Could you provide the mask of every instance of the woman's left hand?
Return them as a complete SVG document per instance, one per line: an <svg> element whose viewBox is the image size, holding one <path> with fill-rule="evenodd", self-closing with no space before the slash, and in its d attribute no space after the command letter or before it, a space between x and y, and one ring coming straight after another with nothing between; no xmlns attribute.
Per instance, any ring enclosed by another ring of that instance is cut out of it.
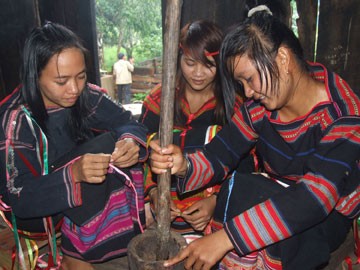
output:
<svg viewBox="0 0 360 270"><path fill-rule="evenodd" d="M203 199L196 202L185 210L182 211L182 217L197 231L203 231L211 219L212 218L216 203L216 197L217 196L213 195L211 196Z"/></svg>
<svg viewBox="0 0 360 270"><path fill-rule="evenodd" d="M132 139L122 139L124 140L117 141L115 147L115 148L111 156L111 163L120 168L124 168L129 167L137 163L139 159L139 154L140 148L138 144Z"/></svg>

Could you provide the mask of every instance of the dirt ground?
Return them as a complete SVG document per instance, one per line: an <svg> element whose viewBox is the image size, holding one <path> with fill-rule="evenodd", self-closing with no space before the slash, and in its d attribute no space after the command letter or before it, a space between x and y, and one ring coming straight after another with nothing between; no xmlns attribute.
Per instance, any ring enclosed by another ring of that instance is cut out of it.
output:
<svg viewBox="0 0 360 270"><path fill-rule="evenodd" d="M322 270L349 270L348 266L344 262L344 258L348 256L355 262L357 257L354 254L354 237L352 231L349 233L345 242L337 251L333 253L330 261L328 266ZM0 217L0 270L9 269L9 265L11 265L11 250L14 243L13 240L13 236L11 232L5 224L3 223ZM124 270L129 269L127 258L126 256L120 258L101 264L94 265L95 270ZM360 270L360 264L351 266L353 270ZM42 252L43 248L39 251Z"/></svg>

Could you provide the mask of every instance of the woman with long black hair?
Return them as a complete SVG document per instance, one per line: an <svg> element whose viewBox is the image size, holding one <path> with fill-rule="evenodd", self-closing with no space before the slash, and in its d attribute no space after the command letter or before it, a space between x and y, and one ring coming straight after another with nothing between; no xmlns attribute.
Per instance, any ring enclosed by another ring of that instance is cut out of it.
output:
<svg viewBox="0 0 360 270"><path fill-rule="evenodd" d="M184 192L223 181L237 165L238 160L255 146L262 164L263 174L245 174L233 173L231 178L223 184L218 196L214 217L213 233L193 242L164 264L168 266L185 259L185 269L209 269L218 262L220 269L319 269L328 262L331 252L338 248L345 239L354 219L360 214L359 196L360 162L360 101L357 95L342 78L322 65L305 61L299 41L292 31L276 17L263 1L250 1L248 18L227 34L222 44L220 55L221 60L220 71L223 84L224 101L229 121L211 142L201 150L184 156L178 147L174 145L162 148L152 140L151 167L155 173L163 173L168 167L177 176L179 191ZM239 110L232 110L235 93L241 88L248 100Z"/></svg>
<svg viewBox="0 0 360 270"><path fill-rule="evenodd" d="M5 213L13 227L30 234L43 232L51 227L44 229L43 217L55 226L62 224L62 232L61 245L63 256L61 264L62 269L93 269L90 263L99 263L125 254L128 241L143 228L143 183L141 166L135 166L147 158L146 141L146 128L134 120L130 112L114 102L97 86L87 83L86 52L78 37L69 29L61 25L49 22L31 32L24 46L21 76L21 85L1 103L0 111L1 127L0 136L1 152L0 161L2 165L0 188L0 197L4 203L11 207L11 212ZM113 172L125 169L125 174ZM95 136L99 134L111 134L111 136ZM130 195L136 190L138 196ZM95 138L97 142L89 143Z"/></svg>

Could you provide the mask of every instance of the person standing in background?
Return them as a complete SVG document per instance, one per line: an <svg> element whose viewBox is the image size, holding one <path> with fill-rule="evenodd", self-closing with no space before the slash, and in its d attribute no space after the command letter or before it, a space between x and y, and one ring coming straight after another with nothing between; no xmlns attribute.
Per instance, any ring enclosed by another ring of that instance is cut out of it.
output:
<svg viewBox="0 0 360 270"><path fill-rule="evenodd" d="M130 61L127 61L126 57L123 53L119 53L118 55L118 59L119 59L114 65L113 70L113 74L115 77L115 82L117 86L117 95L119 103L128 104L130 103L131 99L131 94L132 74L131 74L134 70L134 64L133 66L134 61L133 57L130 57Z"/></svg>

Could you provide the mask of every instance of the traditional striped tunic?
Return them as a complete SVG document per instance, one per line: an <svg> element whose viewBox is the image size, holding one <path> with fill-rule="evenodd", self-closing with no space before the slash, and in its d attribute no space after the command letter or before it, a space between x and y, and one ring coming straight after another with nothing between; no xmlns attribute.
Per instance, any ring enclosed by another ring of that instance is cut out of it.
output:
<svg viewBox="0 0 360 270"><path fill-rule="evenodd" d="M184 152L191 153L198 149L202 148L204 144L209 142L222 127L217 125L214 120L214 113L216 105L216 99L213 97L203 104L203 105L196 113L191 113L189 104L186 99L182 99L181 103L182 113L187 122L183 125L174 125L174 132L173 143L179 145ZM145 98L142 109L142 113L139 118L139 121L148 127L149 135L157 133L159 129L160 117L161 91L161 86L159 83ZM194 203L211 195L219 190L219 185L193 192L180 196L176 189L176 183L173 177L171 188L171 198L175 204L180 210L184 210ZM183 234L195 233L193 229L182 217L177 217L171 224L173 230ZM156 187L156 177L152 176L150 171L148 171L145 184L145 193L147 194L152 188ZM242 101L238 97L236 103L238 108ZM253 168L249 165L249 170Z"/></svg>
<svg viewBox="0 0 360 270"><path fill-rule="evenodd" d="M186 155L191 164L186 178L178 180L178 187L183 193L205 185L217 183L225 178L229 172L233 170L242 156L255 146L263 164L265 172L270 176L269 182L280 178L291 185L279 193L239 214L223 224L225 230L233 244L237 255L242 256L260 250L312 227L326 219L333 210L351 219L359 215L360 165L360 100L343 79L319 64L309 63L312 76L325 84L329 100L318 104L305 115L290 122L282 122L276 111L268 111L259 103L250 101L234 113L231 124L225 126L204 150ZM282 269L270 266L263 269Z"/></svg>
<svg viewBox="0 0 360 270"><path fill-rule="evenodd" d="M46 139L36 122L29 118L19 104L19 92L17 88L8 98L4 100L0 109L1 116L0 147L0 162L9 170L1 170L0 194L5 202L10 205L18 220L18 228L32 232L40 230L43 226L41 217L65 214L65 218L62 229L62 251L66 254L91 262L98 262L110 259L125 254L127 244L134 235L140 232L137 219L139 210L142 224L144 222L143 191L143 175L141 169L132 170L131 175L138 197L134 196L133 191L125 185L123 177L108 173L107 179L100 185L94 186L84 183L78 184L74 182L70 164L48 175L44 168L74 148L76 144L71 135L68 124L69 108L48 108L48 116ZM115 103L96 86L90 85L83 91L89 91L89 103L91 107L90 122L90 128L97 132L112 131L119 139L126 138L134 138L141 146L140 158L143 162L147 158L146 143L146 128L134 121L130 112L126 112L121 106ZM65 213L73 209L81 209L81 221L68 219ZM83 203L85 185L92 186L93 198L90 202Z"/></svg>

